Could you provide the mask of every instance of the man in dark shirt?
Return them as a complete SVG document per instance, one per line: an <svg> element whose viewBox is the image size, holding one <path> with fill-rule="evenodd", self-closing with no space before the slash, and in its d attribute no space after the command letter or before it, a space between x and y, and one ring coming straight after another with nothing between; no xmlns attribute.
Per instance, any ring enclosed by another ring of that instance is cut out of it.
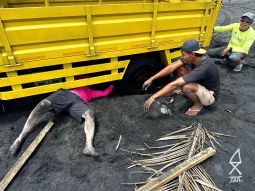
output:
<svg viewBox="0 0 255 191"><path fill-rule="evenodd" d="M182 55L180 60L173 64L169 65L153 76L143 83L143 88L146 89L151 85L154 80L167 75L177 70L181 72L181 76L174 81L168 84L160 90L151 96L144 104L144 110L148 111L152 103L158 98L166 95L172 92L178 88L180 88L182 94L183 94L189 99L193 102L193 105L187 110L185 114L190 116L194 116L198 114L202 111L203 107L213 104L217 98L219 93L220 85L220 81L219 72L217 67L212 60L206 54L206 50L200 48L198 41L194 40L185 41L181 50ZM190 63L193 69L190 68Z"/></svg>

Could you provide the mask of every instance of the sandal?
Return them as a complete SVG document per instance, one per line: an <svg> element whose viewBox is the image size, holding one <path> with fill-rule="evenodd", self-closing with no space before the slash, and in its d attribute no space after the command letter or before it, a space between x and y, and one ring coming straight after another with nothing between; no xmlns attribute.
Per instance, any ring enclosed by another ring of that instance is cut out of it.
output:
<svg viewBox="0 0 255 191"><path fill-rule="evenodd" d="M189 108L185 113L186 115L191 116L196 116L202 113L202 112L204 108L203 106L199 109L193 109ZM193 114L187 114L187 112L196 112Z"/></svg>

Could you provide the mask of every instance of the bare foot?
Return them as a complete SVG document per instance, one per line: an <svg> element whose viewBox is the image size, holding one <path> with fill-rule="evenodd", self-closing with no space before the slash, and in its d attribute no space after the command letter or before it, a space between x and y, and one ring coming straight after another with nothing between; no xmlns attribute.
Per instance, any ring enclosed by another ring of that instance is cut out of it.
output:
<svg viewBox="0 0 255 191"><path fill-rule="evenodd" d="M186 115L191 116L195 116L201 113L203 109L203 106L194 106L194 105L188 109L185 113Z"/></svg>
<svg viewBox="0 0 255 191"><path fill-rule="evenodd" d="M18 149L19 149L21 142L19 139L16 139L14 143L10 146L9 151L12 155L15 155L16 154Z"/></svg>
<svg viewBox="0 0 255 191"><path fill-rule="evenodd" d="M90 156L98 156L99 155L92 146L91 148L87 146L86 145L83 151L83 154Z"/></svg>

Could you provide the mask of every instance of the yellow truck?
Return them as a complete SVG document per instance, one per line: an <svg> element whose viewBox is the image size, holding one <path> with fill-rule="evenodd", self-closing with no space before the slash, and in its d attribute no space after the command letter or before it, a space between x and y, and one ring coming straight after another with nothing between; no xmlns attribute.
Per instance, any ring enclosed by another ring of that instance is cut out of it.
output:
<svg viewBox="0 0 255 191"><path fill-rule="evenodd" d="M150 76L161 68L163 64L171 64L173 59L180 56L180 48L186 39L197 39L204 46L208 46L211 40L213 27L217 18L218 13L223 0L1 0L0 9L0 100L7 100L51 92L61 88L67 89L119 80L124 93L136 93L140 91L142 83ZM75 78L80 75L85 75L90 77L85 79Z"/></svg>

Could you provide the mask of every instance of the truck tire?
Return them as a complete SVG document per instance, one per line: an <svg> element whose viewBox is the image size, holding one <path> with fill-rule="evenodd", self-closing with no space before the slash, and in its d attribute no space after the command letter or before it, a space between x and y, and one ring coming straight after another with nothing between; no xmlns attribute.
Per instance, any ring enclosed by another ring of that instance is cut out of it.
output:
<svg viewBox="0 0 255 191"><path fill-rule="evenodd" d="M120 84L121 89L124 94L142 94L143 92L142 87L143 83L153 75L163 68L163 67L156 59L152 58L142 58L135 60L131 61L128 67ZM153 87L149 88L153 90Z"/></svg>
<svg viewBox="0 0 255 191"><path fill-rule="evenodd" d="M4 114L6 111L6 109L3 101L1 99L0 102L0 114Z"/></svg>

